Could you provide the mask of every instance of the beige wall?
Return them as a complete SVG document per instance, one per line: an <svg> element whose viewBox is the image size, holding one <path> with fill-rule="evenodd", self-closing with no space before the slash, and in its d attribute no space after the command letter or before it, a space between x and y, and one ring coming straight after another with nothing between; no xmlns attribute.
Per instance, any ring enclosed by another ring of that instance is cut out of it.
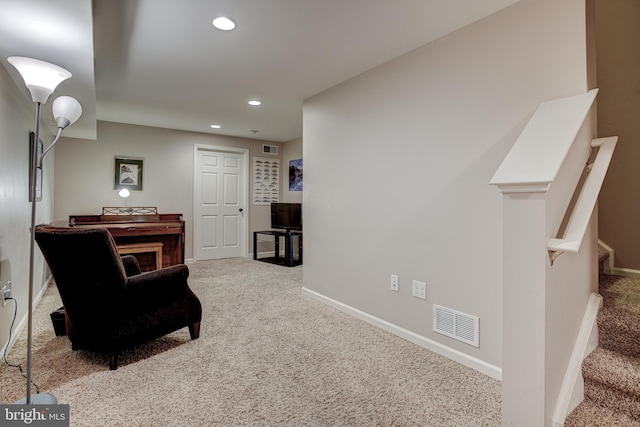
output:
<svg viewBox="0 0 640 427"><path fill-rule="evenodd" d="M143 191L133 191L128 201L128 206L157 206L159 213L182 213L186 222L185 255L187 259L193 257L193 182L194 144L248 148L251 160L255 156L261 156L262 145L266 141L197 133L107 122L98 122L98 137L97 141L72 139L63 140L56 149L55 201L54 220L67 221L70 214L99 214L103 206L125 206L122 200L113 188L114 172L114 157L119 156L144 158ZM247 207L250 219L248 239L251 246L253 230L268 229L270 221L270 206L256 206L251 204ZM272 145L280 143L267 142Z"/></svg>
<svg viewBox="0 0 640 427"><path fill-rule="evenodd" d="M0 282L5 285L8 280L12 281L13 297L18 301L18 309L15 326L19 325L25 320L28 304L29 256L31 205L28 200L29 194L29 131L34 131L35 104L31 103L25 88L15 86L4 68L0 67ZM53 151L44 161L43 200L37 203L36 223L50 222L52 213L52 197L51 180L53 176ZM4 347L8 340L9 330L15 307L14 302L7 302L3 307L0 303L0 350ZM39 295L46 281L45 263L37 247L35 253L34 280L34 297ZM46 129L42 129L41 137L46 148L53 138ZM51 101L41 108L51 108Z"/></svg>
<svg viewBox="0 0 640 427"><path fill-rule="evenodd" d="M499 192L487 184L539 102L586 92L585 1L523 0L509 8L304 101L305 221L305 253L304 286L312 291L407 330L494 367L502 366L502 206ZM433 303L480 317L480 348L476 348L432 332ZM427 301L411 297L411 280L427 282ZM400 293L389 291L389 274L400 276Z"/></svg>
<svg viewBox="0 0 640 427"><path fill-rule="evenodd" d="M615 135L620 136L599 199L599 238L615 250L616 267L640 270L640 198L636 197L640 192L640 119L640 50L637 43L640 38L640 3L636 0L620 0L616 1L596 0L597 42L597 83L600 90L598 98L598 134L602 137Z"/></svg>

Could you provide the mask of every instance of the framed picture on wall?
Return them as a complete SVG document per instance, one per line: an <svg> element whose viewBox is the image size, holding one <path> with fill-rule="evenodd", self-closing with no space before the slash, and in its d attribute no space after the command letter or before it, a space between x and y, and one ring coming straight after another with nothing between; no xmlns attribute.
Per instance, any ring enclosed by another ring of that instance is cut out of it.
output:
<svg viewBox="0 0 640 427"><path fill-rule="evenodd" d="M127 158L121 157L115 157L114 178L114 189L118 190L119 189L126 188L130 190L143 190L143 168L144 160L142 159Z"/></svg>
<svg viewBox="0 0 640 427"><path fill-rule="evenodd" d="M303 191L303 159L297 159L295 160L290 160L289 165L289 191Z"/></svg>
<svg viewBox="0 0 640 427"><path fill-rule="evenodd" d="M37 157L35 162L42 156L43 150L43 142L39 137L36 145L35 140L35 132L29 132L29 137L30 141L29 145L30 149L29 178L29 200L31 203L31 196L32 176L33 178L32 170L34 151L35 146L35 152ZM35 194L37 202L42 200L42 181L43 177L42 172L42 166L37 164L36 177L36 189Z"/></svg>

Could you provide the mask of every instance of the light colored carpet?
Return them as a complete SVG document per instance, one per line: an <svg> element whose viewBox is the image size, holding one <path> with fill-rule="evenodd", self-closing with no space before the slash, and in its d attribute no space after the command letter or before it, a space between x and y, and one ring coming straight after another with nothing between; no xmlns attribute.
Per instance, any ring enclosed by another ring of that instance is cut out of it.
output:
<svg viewBox="0 0 640 427"><path fill-rule="evenodd" d="M70 403L71 426L500 426L500 382L302 295L302 267L287 268L242 258L191 263L189 284L202 301L203 315L200 339L190 341L187 328L121 354L117 371L109 371L104 356L81 351L72 352L68 338L55 335L48 314L61 304L55 286L50 287L35 313L33 376L41 391L53 393L61 403ZM0 400L6 404L24 396L25 384L16 369L3 365L0 369ZM26 358L25 331L9 354L10 362L16 363Z"/></svg>
<svg viewBox="0 0 640 427"><path fill-rule="evenodd" d="M624 277L600 274L599 292L603 297L603 307L598 316L599 347L584 360L582 369L585 382L585 400L570 414L565 423L565 427L606 426L640 427L640 280Z"/></svg>

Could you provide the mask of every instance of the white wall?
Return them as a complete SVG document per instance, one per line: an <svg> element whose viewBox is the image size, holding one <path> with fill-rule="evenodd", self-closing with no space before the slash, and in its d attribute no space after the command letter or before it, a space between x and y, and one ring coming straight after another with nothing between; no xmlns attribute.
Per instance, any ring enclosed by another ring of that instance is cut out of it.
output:
<svg viewBox="0 0 640 427"><path fill-rule="evenodd" d="M494 367L498 376L502 360L502 197L488 182L539 102L585 92L586 84L584 1L523 0L509 8L304 101L305 221L305 253L304 286L315 292L390 323ZM432 304L441 305L480 317L480 348L476 348L432 332ZM411 279L427 282L427 301L411 297ZM400 275L400 293L389 290L389 274Z"/></svg>
<svg viewBox="0 0 640 427"><path fill-rule="evenodd" d="M29 131L35 131L35 105L23 94L13 82L4 68L0 67L0 280L4 285L9 279L12 283L13 297L18 301L18 310L14 329L25 321L28 306L29 254L31 207L29 200ZM53 174L53 152L45 158L43 182L43 200L37 203L37 212L36 223L48 222L51 218L52 206L51 181ZM10 300L4 307L0 306L0 350L6 345L15 306ZM36 246L34 272L34 296L39 297L46 281L45 262ZM41 137L46 147L53 139L46 129L41 126ZM50 108L50 102L41 108Z"/></svg>
<svg viewBox="0 0 640 427"><path fill-rule="evenodd" d="M125 206L114 188L114 156L144 158L143 191L133 191L127 202L128 206L156 206L159 213L183 213L185 221L185 258L193 258L193 164L195 144L248 148L250 157L261 156L262 145L265 141L115 123L98 121L97 140L64 139L56 148L55 204L54 217L56 221L68 221L69 215L88 214L99 214L104 206ZM270 207L249 205L247 209L249 214L249 252L252 244L252 230L269 229L270 217ZM278 143L268 142L273 145Z"/></svg>

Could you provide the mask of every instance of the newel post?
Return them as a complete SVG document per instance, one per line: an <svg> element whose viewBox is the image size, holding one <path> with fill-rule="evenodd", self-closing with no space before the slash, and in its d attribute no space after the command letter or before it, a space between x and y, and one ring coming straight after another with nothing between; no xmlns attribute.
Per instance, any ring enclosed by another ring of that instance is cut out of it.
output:
<svg viewBox="0 0 640 427"><path fill-rule="evenodd" d="M546 245L546 193L548 185L537 186L498 186L503 195L503 320L502 417L504 426L535 427L545 426L545 401L546 281L546 267L549 261Z"/></svg>

